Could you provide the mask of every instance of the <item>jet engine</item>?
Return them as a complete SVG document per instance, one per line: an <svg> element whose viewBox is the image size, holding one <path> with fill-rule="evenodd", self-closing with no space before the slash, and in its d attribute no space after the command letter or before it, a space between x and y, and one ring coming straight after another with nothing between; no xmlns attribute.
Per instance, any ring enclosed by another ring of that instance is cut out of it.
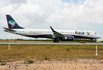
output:
<svg viewBox="0 0 103 70"><path fill-rule="evenodd" d="M74 36L67 36L63 39L61 40L63 41L73 41L74 40Z"/></svg>

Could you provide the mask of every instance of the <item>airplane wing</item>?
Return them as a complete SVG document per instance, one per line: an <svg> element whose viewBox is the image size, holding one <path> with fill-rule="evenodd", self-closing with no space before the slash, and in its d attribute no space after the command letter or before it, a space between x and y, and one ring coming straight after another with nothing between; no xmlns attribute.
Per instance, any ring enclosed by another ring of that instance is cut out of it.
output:
<svg viewBox="0 0 103 70"><path fill-rule="evenodd" d="M5 30L3 31L10 32L15 32L15 30L9 29L4 27Z"/></svg>
<svg viewBox="0 0 103 70"><path fill-rule="evenodd" d="M50 26L51 29L53 33L53 38L65 38L66 36L56 31Z"/></svg>

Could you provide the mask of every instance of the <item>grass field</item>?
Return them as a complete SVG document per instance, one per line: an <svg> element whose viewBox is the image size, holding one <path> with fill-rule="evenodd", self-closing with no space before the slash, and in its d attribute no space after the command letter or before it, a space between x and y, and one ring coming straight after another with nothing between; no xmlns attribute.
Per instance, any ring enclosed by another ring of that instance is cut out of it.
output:
<svg viewBox="0 0 103 70"><path fill-rule="evenodd" d="M22 59L30 59L45 60L50 60L54 59L58 60L67 59L71 59L71 58L75 59L79 58L77 59L82 58L92 58L103 59L103 46L98 46L98 54L96 57L96 53L95 46L84 46L86 45L78 46L47 46L43 45L45 46L30 45L12 45L10 46L11 50L6 50L8 49L8 45L0 45L0 60L6 60L15 59L13 60Z"/></svg>
<svg viewBox="0 0 103 70"><path fill-rule="evenodd" d="M34 39L0 39L0 42L53 42L53 39L44 40L36 39L32 40ZM76 39L73 41L58 41L61 42L73 42L71 43L76 42L85 41L86 43L89 42L90 44L91 40L87 39L88 40L84 39ZM93 40L91 41L95 43L97 41ZM101 42L102 42L102 41L101 40Z"/></svg>

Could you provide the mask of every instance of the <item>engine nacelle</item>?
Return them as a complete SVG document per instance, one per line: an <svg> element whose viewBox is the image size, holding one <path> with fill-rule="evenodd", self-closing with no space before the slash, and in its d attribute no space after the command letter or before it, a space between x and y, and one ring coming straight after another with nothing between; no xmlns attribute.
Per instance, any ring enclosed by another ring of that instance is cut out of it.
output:
<svg viewBox="0 0 103 70"><path fill-rule="evenodd" d="M62 40L69 41L73 41L74 39L74 37L72 36L68 36L66 37Z"/></svg>

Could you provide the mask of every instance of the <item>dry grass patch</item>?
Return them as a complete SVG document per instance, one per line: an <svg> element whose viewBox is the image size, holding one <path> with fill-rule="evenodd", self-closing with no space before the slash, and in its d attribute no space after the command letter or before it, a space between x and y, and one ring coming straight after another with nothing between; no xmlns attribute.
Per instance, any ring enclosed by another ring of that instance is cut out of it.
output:
<svg viewBox="0 0 103 70"><path fill-rule="evenodd" d="M75 58L73 59L78 58L96 58L100 59L101 58L102 60L103 56L103 46L98 46L98 56L95 55L96 51L95 50L95 46L83 46L85 45L81 46L45 46L29 45L11 45L11 50L7 50L8 46L9 45L0 45L0 60L5 60L12 59L16 60L17 59L29 59L27 58L33 59L35 58L39 60L45 60L60 59L64 59Z"/></svg>

